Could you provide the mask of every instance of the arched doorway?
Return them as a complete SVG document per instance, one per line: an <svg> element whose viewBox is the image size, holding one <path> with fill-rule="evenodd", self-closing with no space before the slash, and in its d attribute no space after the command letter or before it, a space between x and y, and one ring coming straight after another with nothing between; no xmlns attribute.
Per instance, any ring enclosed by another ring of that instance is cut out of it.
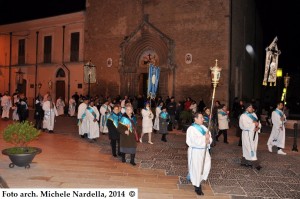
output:
<svg viewBox="0 0 300 199"><path fill-rule="evenodd" d="M66 76L64 70L61 68L59 68L56 73L56 84L55 89L56 87L56 100L59 96L60 97L65 101L66 101L65 96L65 78Z"/></svg>
<svg viewBox="0 0 300 199"><path fill-rule="evenodd" d="M155 66L159 66L161 70L158 91L157 95L160 95L164 97L168 95L174 95L174 89L175 81L174 72L175 68L174 59L174 41L161 32L144 18L144 20L137 30L125 39L121 45L120 71L120 79L121 83L120 88L120 94L133 96L141 94L147 94L147 84L149 63L152 62Z"/></svg>
<svg viewBox="0 0 300 199"><path fill-rule="evenodd" d="M27 80L25 79L23 79L22 84L17 84L17 91L18 89L19 93L23 93L26 97L27 96L26 93L27 84Z"/></svg>

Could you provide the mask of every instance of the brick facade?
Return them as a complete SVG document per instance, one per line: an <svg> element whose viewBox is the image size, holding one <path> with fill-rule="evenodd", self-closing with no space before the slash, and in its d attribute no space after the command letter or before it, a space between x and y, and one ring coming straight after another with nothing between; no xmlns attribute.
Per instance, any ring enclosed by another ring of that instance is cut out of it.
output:
<svg viewBox="0 0 300 199"><path fill-rule="evenodd" d="M90 0L87 3L86 14L85 55L86 59L92 59L93 63L97 66L97 75L98 83L91 86L93 92L95 92L113 96L126 93L126 89L131 94L142 94L138 86L134 87L129 83L140 84L140 74L147 72L145 69L141 69L138 61L131 62L128 67L135 67L134 71L129 75L128 73L124 74L121 67L126 67L126 60L130 55L126 54L122 55L121 45L128 37L132 37L127 46L136 45L136 56L140 56L144 51L152 49L158 56L160 67L164 69L163 76L160 81L165 84L164 89L159 91L162 96L173 95L179 100L189 96L198 101L201 97L208 103L211 95L211 87L210 72L209 68L215 64L217 58L219 66L222 67L221 80L216 95L216 99L224 102L228 101L229 64L230 8L229 0L218 0L214 1L206 0L151 0L144 1L132 0L126 1L112 0L108 1ZM185 64L185 55L191 52L193 60L191 64ZM106 59L112 58L113 62L112 67L107 67ZM163 42L167 45L166 49L160 48L158 44ZM154 27L146 25L141 25L146 21ZM174 49L168 44L169 40L172 44ZM127 80L122 80L123 76L126 76ZM137 57L133 60L139 60L141 57ZM167 63L170 59L173 63ZM148 15L148 20L144 17ZM166 53L167 57L162 56ZM161 39L162 35L166 37ZM146 33L147 37L143 37Z"/></svg>

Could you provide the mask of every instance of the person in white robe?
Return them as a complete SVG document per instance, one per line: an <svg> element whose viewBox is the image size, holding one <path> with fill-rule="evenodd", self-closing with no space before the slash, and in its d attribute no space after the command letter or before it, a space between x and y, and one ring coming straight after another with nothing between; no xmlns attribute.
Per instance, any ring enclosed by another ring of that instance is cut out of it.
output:
<svg viewBox="0 0 300 199"><path fill-rule="evenodd" d="M159 131L159 116L161 112L161 109L164 104L163 102L160 102L158 106L156 108L156 112L153 128L154 130Z"/></svg>
<svg viewBox="0 0 300 199"><path fill-rule="evenodd" d="M17 109L17 104L19 101L19 96L17 93L13 95L13 104L12 111L13 109L12 117L13 121L19 121L19 116L17 112L18 108Z"/></svg>
<svg viewBox="0 0 300 199"><path fill-rule="evenodd" d="M199 195L204 195L203 191L202 193L201 183L203 180L207 180L211 167L211 157L209 152L210 144L212 143L212 139L211 134L208 130L203 124L204 119L202 113L196 112L193 116L194 122L187 130L186 139L186 143L188 146L188 178L192 184L195 188L195 192Z"/></svg>
<svg viewBox="0 0 300 199"><path fill-rule="evenodd" d="M98 123L100 115L98 110L96 106L94 106L94 101L90 101L88 108L87 106L86 114L87 124L89 131L88 138L91 140L96 141L99 136L99 123Z"/></svg>
<svg viewBox="0 0 300 199"><path fill-rule="evenodd" d="M109 105L109 101L106 100L102 106L100 108L100 112L101 116L100 121L100 132L104 134L108 134L108 129L106 124L107 122L107 120L111 112L111 107Z"/></svg>
<svg viewBox="0 0 300 199"><path fill-rule="evenodd" d="M79 135L83 138L84 138L88 135L89 131L87 123L86 114L86 110L88 106L89 101L88 98L82 97L83 102L79 105L78 110L77 117L78 121Z"/></svg>
<svg viewBox="0 0 300 199"><path fill-rule="evenodd" d="M75 115L76 107L76 102L74 97L72 97L69 101L68 113L70 117L76 116Z"/></svg>
<svg viewBox="0 0 300 199"><path fill-rule="evenodd" d="M64 110L65 104L61 97L59 97L56 102L56 107L58 114L58 116L63 115L64 115Z"/></svg>
<svg viewBox="0 0 300 199"><path fill-rule="evenodd" d="M142 120L142 133L140 139L139 138L140 143L144 142L142 140L144 134L148 134L148 142L149 144L153 144L152 140L151 139L152 135L153 123L152 119L153 121L154 116L150 108L150 103L148 102L145 103L145 108L141 110L141 114L143 119Z"/></svg>
<svg viewBox="0 0 300 199"><path fill-rule="evenodd" d="M55 117L58 116L57 110L55 104L52 100L52 97L49 95L48 94L47 101L44 102L42 108L44 111L43 128L43 129L48 131L50 133L54 133Z"/></svg>
<svg viewBox="0 0 300 199"><path fill-rule="evenodd" d="M11 98L8 94L8 92L5 92L4 95L1 100L2 112L2 119L6 119L7 120L9 119L9 115L10 109L12 106Z"/></svg>
<svg viewBox="0 0 300 199"><path fill-rule="evenodd" d="M50 92L47 92L43 97L43 102L47 101L48 100L48 96L50 96Z"/></svg>
<svg viewBox="0 0 300 199"><path fill-rule="evenodd" d="M283 112L284 105L282 101L277 104L277 108L273 111L271 116L272 124L273 124L271 133L267 143L268 148L269 152L272 152L272 147L275 146L276 146L278 150L277 153L281 155L286 155L286 153L281 150L285 148L285 128L284 124L286 123L286 116Z"/></svg>
<svg viewBox="0 0 300 199"><path fill-rule="evenodd" d="M242 114L241 115L239 121L239 126L242 130L242 154L243 156L241 162L241 166L252 167L254 166L259 171L262 167L259 165L257 157L257 148L260 130L261 128L261 124L259 121L257 116L254 111L253 106L250 102L245 104L245 109L246 111Z"/></svg>

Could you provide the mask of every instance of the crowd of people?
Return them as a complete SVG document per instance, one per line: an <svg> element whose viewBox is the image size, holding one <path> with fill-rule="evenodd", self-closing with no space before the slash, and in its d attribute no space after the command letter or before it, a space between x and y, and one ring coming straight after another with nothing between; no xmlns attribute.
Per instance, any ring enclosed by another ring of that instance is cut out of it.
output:
<svg viewBox="0 0 300 199"><path fill-rule="evenodd" d="M226 104L222 104L217 99L213 107L207 107L202 98L198 104L188 96L184 101L176 102L174 97L167 97L164 101L161 96L154 99L148 99L142 96L131 98L127 96L114 98L98 96L93 97L78 95L76 91L69 101L66 109L66 105L61 96L54 102L49 92L43 96L39 95L36 98L34 115L35 123L35 127L50 133L54 132L55 117L66 113L71 117L77 117L78 121L77 125L79 134L82 138L86 138L92 142L97 141L101 134L108 135L110 141L112 156L121 158L121 162L126 162L126 155L130 153L130 165L136 166L135 159L137 143L144 143L145 139L145 134L148 134L147 144L155 144L152 139L152 133L161 133L161 142L167 142L167 136L169 132L176 128L180 130L184 124L188 126L186 132L186 143L188 146L188 178L195 187L195 191L199 196L204 194L201 187L201 182L207 179L211 168L211 160L210 153L211 147L215 147L222 135L224 144L229 144L228 130L231 126L235 126L237 130L237 134L240 138L239 144L242 148L241 166L252 167L258 170L262 169L257 158L257 148L261 126L259 105L253 101L247 104L242 100L235 99L230 113ZM267 143L267 147L270 152L276 151L278 155L287 155L283 150L285 146L285 130L284 123L287 121L283 102L278 102L276 108L267 110L269 119L268 121L273 128ZM2 117L5 121L9 119L9 110L13 109L12 119L21 122L27 120L29 112L26 98L24 94L16 91L11 98L7 92L1 97L1 103ZM141 125L142 129L138 130L138 116L142 120Z"/></svg>

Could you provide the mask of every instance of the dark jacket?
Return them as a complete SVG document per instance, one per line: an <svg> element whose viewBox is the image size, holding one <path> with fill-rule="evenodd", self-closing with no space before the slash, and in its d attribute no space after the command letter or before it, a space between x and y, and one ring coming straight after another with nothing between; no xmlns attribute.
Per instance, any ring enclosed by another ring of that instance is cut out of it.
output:
<svg viewBox="0 0 300 199"><path fill-rule="evenodd" d="M41 101L36 100L35 107L34 119L38 120L39 119L43 119L44 115L44 109L43 111Z"/></svg>
<svg viewBox="0 0 300 199"><path fill-rule="evenodd" d="M170 102L167 106L167 112L171 115L175 115L176 111L176 102L174 101L175 102Z"/></svg>
<svg viewBox="0 0 300 199"><path fill-rule="evenodd" d="M18 103L17 104L17 112L19 116L19 118L23 118L19 120L21 121L22 120L26 120L28 118L29 114L27 102L28 101L24 98L25 99L20 99Z"/></svg>
<svg viewBox="0 0 300 199"><path fill-rule="evenodd" d="M129 130L127 126L122 124L120 121L117 129L120 134L120 147L123 148L136 148L137 146L137 144L135 136L135 130L136 128L134 124L134 121L131 120L132 122L133 131L128 134L130 135L126 135L125 132L125 131ZM123 117L129 118L126 113L122 115L124 116Z"/></svg>
<svg viewBox="0 0 300 199"><path fill-rule="evenodd" d="M112 119L111 118L110 116L107 120L107 125L106 123L109 133L108 131L109 139L116 139L114 140L120 139L120 134L117 129L117 128L114 123ZM119 124L120 117L121 116L117 115L113 112L111 113L115 115L114 116L118 117L119 119L118 118L118 122Z"/></svg>

